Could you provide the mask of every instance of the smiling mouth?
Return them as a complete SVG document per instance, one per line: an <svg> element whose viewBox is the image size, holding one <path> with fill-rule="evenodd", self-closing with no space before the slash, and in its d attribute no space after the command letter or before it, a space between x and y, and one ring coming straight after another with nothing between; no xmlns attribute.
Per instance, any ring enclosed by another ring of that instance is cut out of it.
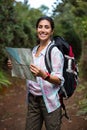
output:
<svg viewBox="0 0 87 130"><path fill-rule="evenodd" d="M46 37L48 35L46 34L40 34L41 37Z"/></svg>

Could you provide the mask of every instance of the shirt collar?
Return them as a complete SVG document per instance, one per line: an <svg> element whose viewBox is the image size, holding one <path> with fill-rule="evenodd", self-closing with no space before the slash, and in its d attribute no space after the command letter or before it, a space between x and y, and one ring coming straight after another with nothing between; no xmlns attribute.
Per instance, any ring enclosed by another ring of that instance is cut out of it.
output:
<svg viewBox="0 0 87 130"><path fill-rule="evenodd" d="M41 52L42 55L45 55L46 51L46 50L48 46L51 42L51 40ZM35 48L34 46L33 52L35 55L37 50L39 46L39 45L38 44Z"/></svg>

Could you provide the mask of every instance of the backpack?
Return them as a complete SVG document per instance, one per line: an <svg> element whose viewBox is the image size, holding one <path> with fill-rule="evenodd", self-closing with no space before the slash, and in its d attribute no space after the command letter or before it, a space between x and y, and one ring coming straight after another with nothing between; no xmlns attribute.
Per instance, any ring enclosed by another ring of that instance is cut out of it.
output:
<svg viewBox="0 0 87 130"><path fill-rule="evenodd" d="M65 114L63 115L67 116L65 117L69 119L68 115L67 115L65 106L63 102L63 98L67 99L72 96L77 86L78 82L78 67L73 51L71 45L68 44L68 42L66 42L64 38L60 36L55 36L53 39L52 43L49 44L46 51L45 58L45 64L47 69L50 74L52 70L51 61L51 52L52 48L56 46L62 53L64 57L63 75L63 76L65 80L64 84L62 85L64 86L61 86L59 91L58 93L60 97L60 100L62 108L65 110Z"/></svg>

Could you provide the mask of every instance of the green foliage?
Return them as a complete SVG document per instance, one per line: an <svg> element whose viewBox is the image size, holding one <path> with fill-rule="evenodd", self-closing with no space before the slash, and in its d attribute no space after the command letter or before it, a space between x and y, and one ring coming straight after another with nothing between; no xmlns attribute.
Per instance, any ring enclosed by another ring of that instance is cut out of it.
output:
<svg viewBox="0 0 87 130"><path fill-rule="evenodd" d="M5 87L9 87L7 86L11 85L11 83L8 79L4 72L2 71L0 71L0 89L4 86Z"/></svg>
<svg viewBox="0 0 87 130"><path fill-rule="evenodd" d="M69 43L72 45L75 55L76 59L79 60L81 55L82 50L81 39L79 35L78 36L78 32L76 28L76 20L77 20L73 13L72 12L72 8L73 8L71 4L69 3L64 4L66 3L60 3L61 6L60 8L59 5L57 7L58 10L60 11L59 14L54 16L55 24L56 31L56 35L58 35L58 34L63 36L68 42ZM61 8L62 7L63 5L63 8Z"/></svg>
<svg viewBox="0 0 87 130"><path fill-rule="evenodd" d="M4 1L0 1L0 40L1 42L0 43L4 43L2 44L0 44L2 47L6 44L8 44L12 41L13 35L12 30L13 32L14 27L15 19L14 15L15 17L14 11L13 4L12 6L13 2L14 1L10 0L7 2L3 0Z"/></svg>
<svg viewBox="0 0 87 130"><path fill-rule="evenodd" d="M82 37L83 35L83 40L87 40L87 17L83 17L82 21L81 22L82 33L83 31L82 35L83 33Z"/></svg>
<svg viewBox="0 0 87 130"><path fill-rule="evenodd" d="M78 1L79 0L76 0L76 4L74 4L74 7L77 7L75 8L73 8L73 12L76 16L81 17L86 16L87 14L87 10L86 12L87 6L87 2L82 0Z"/></svg>
<svg viewBox="0 0 87 130"><path fill-rule="evenodd" d="M0 64L1 62L0 66L2 67L3 65L4 59L5 61L5 55L4 50L5 46L16 47L28 47L32 48L36 43L36 36L35 29L36 31L35 25L37 18L41 16L42 14L42 12L40 10L36 9L32 9L26 4L24 4L20 2L15 2L14 0L10 0L6 1L2 0L0 2L0 49L1 47L0 56Z"/></svg>
<svg viewBox="0 0 87 130"><path fill-rule="evenodd" d="M78 35L74 29L75 28L70 28L67 30L66 28L66 32L64 34L65 38L72 47L75 55L75 57L78 61L80 59L82 50L81 41L80 37ZM69 28L69 25L68 26Z"/></svg>
<svg viewBox="0 0 87 130"><path fill-rule="evenodd" d="M6 0L1 0L0 3L0 49L1 47L0 56L0 62L1 64L0 65L2 65L4 54L3 49L4 47L10 45L8 44L12 45L13 41L12 43L13 36L14 38L13 32L15 25L15 19L14 6L13 8L14 1L12 0L4 1Z"/></svg>
<svg viewBox="0 0 87 130"><path fill-rule="evenodd" d="M56 1L56 5L57 4L55 9L54 10L53 15L55 22L56 33L54 34L58 35L58 34L63 36L72 46L76 57L79 61L80 60L82 53L82 47L85 46L81 44L86 40L87 42L87 2L84 0L79 0L81 1L75 0L61 0L63 1L59 4L58 5Z"/></svg>
<svg viewBox="0 0 87 130"><path fill-rule="evenodd" d="M14 31L15 36L13 40L14 42L14 46L19 47L33 47L36 41L35 32L35 24L36 18L35 14L38 14L39 17L39 13L41 16L41 12L39 10L33 9L29 9L28 6L24 5L21 3L17 3L15 7L15 11L17 15L17 25Z"/></svg>

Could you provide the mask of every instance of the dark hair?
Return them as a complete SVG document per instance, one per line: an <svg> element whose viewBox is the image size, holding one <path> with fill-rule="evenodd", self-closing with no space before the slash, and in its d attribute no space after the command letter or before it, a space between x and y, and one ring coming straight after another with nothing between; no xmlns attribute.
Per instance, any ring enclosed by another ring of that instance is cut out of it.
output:
<svg viewBox="0 0 87 130"><path fill-rule="evenodd" d="M48 16L44 16L40 17L37 21L36 26L37 29L38 27L38 25L41 20L48 20L50 22L52 30L54 29L54 22L52 18Z"/></svg>

